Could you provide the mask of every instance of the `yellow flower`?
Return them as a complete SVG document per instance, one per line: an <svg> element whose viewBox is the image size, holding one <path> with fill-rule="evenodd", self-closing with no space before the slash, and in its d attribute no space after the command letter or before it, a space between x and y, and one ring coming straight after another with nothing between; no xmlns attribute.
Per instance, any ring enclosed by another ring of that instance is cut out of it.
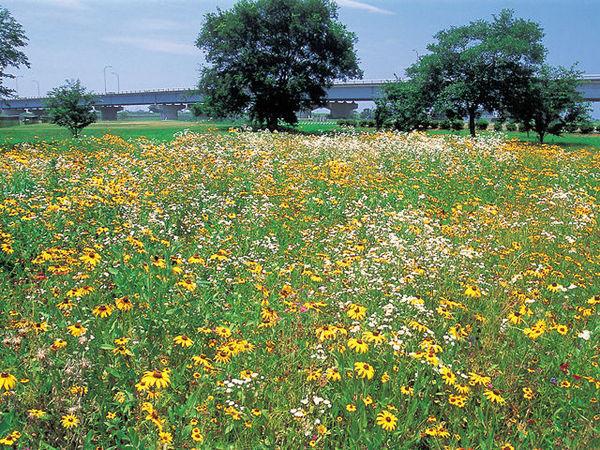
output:
<svg viewBox="0 0 600 450"><path fill-rule="evenodd" d="M170 377L168 369L163 371L157 370L152 371L146 371L140 381L149 387L156 387L157 389L161 389L167 387L170 383Z"/></svg>
<svg viewBox="0 0 600 450"><path fill-rule="evenodd" d="M347 404L346 406L346 410L351 413L356 411L356 406L353 404Z"/></svg>
<svg viewBox="0 0 600 450"><path fill-rule="evenodd" d="M82 324L78 322L76 323L68 326L67 329L72 336L77 337L81 336L85 334L87 330L87 328L82 325Z"/></svg>
<svg viewBox="0 0 600 450"><path fill-rule="evenodd" d="M453 394L449 396L449 402L450 404L459 408L463 408L466 404L466 401L467 397L465 396Z"/></svg>
<svg viewBox="0 0 600 450"><path fill-rule="evenodd" d="M386 383L390 380L390 377L388 373L387 372L383 372L385 373L381 376L381 382L385 384Z"/></svg>
<svg viewBox="0 0 600 450"><path fill-rule="evenodd" d="M350 304L347 310L347 314L351 319L356 320L361 320L365 317L367 309L366 307L356 304Z"/></svg>
<svg viewBox="0 0 600 450"><path fill-rule="evenodd" d="M515 448L509 443L504 443L500 448L500 450L515 450Z"/></svg>
<svg viewBox="0 0 600 450"><path fill-rule="evenodd" d="M391 431L395 430L398 418L389 411L385 410L380 412L377 416L376 421L377 424L386 431Z"/></svg>
<svg viewBox="0 0 600 450"><path fill-rule="evenodd" d="M204 437L201 432L199 428L196 427L191 430L191 435L192 439L196 442L202 442L204 441Z"/></svg>
<svg viewBox="0 0 600 450"><path fill-rule="evenodd" d="M215 333L219 336L223 338L227 338L231 336L231 331L229 328L222 326L217 326L215 329Z"/></svg>
<svg viewBox="0 0 600 450"><path fill-rule="evenodd" d="M45 416L46 414L46 412L42 410L35 409L32 409L28 410L28 413L31 418L41 418Z"/></svg>
<svg viewBox="0 0 600 450"><path fill-rule="evenodd" d="M553 292L557 292L563 290L564 290L564 288L561 284L554 282L547 286L548 291Z"/></svg>
<svg viewBox="0 0 600 450"><path fill-rule="evenodd" d="M402 385L404 386L401 386L400 390L403 395L414 396L414 389L413 387Z"/></svg>
<svg viewBox="0 0 600 450"><path fill-rule="evenodd" d="M566 335L568 332L568 327L565 325L560 325L560 324L556 326L555 329L558 333L562 335Z"/></svg>
<svg viewBox="0 0 600 450"><path fill-rule="evenodd" d="M102 304L104 305L99 305L95 307L92 311L93 315L98 317L105 318L111 315L113 311L113 307L110 305L106 305Z"/></svg>
<svg viewBox="0 0 600 450"><path fill-rule="evenodd" d="M456 382L456 376L452 371L452 370L446 367L442 367L440 370L440 373L443 379L445 384L450 385L454 385Z"/></svg>
<svg viewBox="0 0 600 450"><path fill-rule="evenodd" d="M368 350L368 346L362 339L350 338L348 341L348 347L353 350L357 353L366 353Z"/></svg>
<svg viewBox="0 0 600 450"><path fill-rule="evenodd" d="M171 444L173 440L173 437L171 433L162 431L160 432L159 433L159 439L161 444Z"/></svg>
<svg viewBox="0 0 600 450"><path fill-rule="evenodd" d="M486 389L484 392L484 396L492 403L504 404L506 402L504 398L499 395L500 394L495 391L490 389Z"/></svg>
<svg viewBox="0 0 600 450"><path fill-rule="evenodd" d="M523 393L523 397L528 400L533 399L534 395L534 391L530 388L529 387L525 387L522 389Z"/></svg>
<svg viewBox="0 0 600 450"><path fill-rule="evenodd" d="M76 427L80 424L80 420L75 415L69 414L67 415L63 415L61 419L61 423L64 428L67 428Z"/></svg>
<svg viewBox="0 0 600 450"><path fill-rule="evenodd" d="M116 306L119 310L124 311L129 311L133 309L133 304L127 295L123 297L117 298L116 297L115 302Z"/></svg>
<svg viewBox="0 0 600 450"><path fill-rule="evenodd" d="M7 372L0 372L0 389L10 390L14 388L16 385L17 381L16 377L11 374Z"/></svg>
<svg viewBox="0 0 600 450"><path fill-rule="evenodd" d="M373 331L367 331L363 333L363 339L364 339L368 342L377 345L381 344L385 342L386 338L384 334L377 330Z"/></svg>
<svg viewBox="0 0 600 450"><path fill-rule="evenodd" d="M482 294L478 286L468 285L465 290L464 293L465 296L473 298L479 298L483 295Z"/></svg>
<svg viewBox="0 0 600 450"><path fill-rule="evenodd" d="M483 385L481 386L487 385L492 382L490 377L480 375L474 372L469 372L469 382L472 386L479 385Z"/></svg>
<svg viewBox="0 0 600 450"><path fill-rule="evenodd" d="M333 381L337 381L341 380L341 375L338 369L339 368L328 368L325 373L326 376L328 380Z"/></svg>
<svg viewBox="0 0 600 450"><path fill-rule="evenodd" d="M193 280L188 278L184 278L184 279L178 282L177 285L184 287L188 291L192 292L196 289L197 285Z"/></svg>
<svg viewBox="0 0 600 450"><path fill-rule="evenodd" d="M373 378L375 371L374 367L367 363L361 362L356 362L354 365L354 369L361 378L367 378L369 381Z"/></svg>
<svg viewBox="0 0 600 450"><path fill-rule="evenodd" d="M181 346L182 347L189 347L193 345L193 340L188 337L189 336L184 335L180 335L174 338L174 343Z"/></svg>

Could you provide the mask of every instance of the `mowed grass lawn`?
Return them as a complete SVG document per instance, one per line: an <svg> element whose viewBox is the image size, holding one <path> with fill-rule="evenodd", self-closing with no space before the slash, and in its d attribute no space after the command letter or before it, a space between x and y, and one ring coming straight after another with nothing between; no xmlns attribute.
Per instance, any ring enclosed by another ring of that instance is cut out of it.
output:
<svg viewBox="0 0 600 450"><path fill-rule="evenodd" d="M600 290L598 203L599 155L597 149L533 145L490 135L474 140L465 137L363 133L332 136L231 132L189 134L167 142L127 141L115 136L18 146L4 151L0 165L0 442L22 448L222 448L475 449L598 448L600 371L598 346Z"/></svg>
<svg viewBox="0 0 600 450"><path fill-rule="evenodd" d="M144 138L164 142L172 141L175 134L187 129L196 133L217 132L225 132L232 127L241 127L245 125L243 121L209 122L180 121L133 120L125 120L114 122L98 122L85 129L83 135L88 136L100 137L108 133L126 139ZM64 140L70 137L68 130L51 124L32 124L0 128L0 147L9 147L15 144L27 142L32 143ZM562 136L547 136L546 143L551 144L556 144L566 147L582 147L587 146L600 147L600 135L566 134ZM290 131L311 134L323 134L348 131L348 127L340 127L336 121L314 122L300 121L299 125ZM536 142L538 137L533 133L507 132L506 136L528 142ZM459 131L429 130L429 134L469 135L467 130ZM361 128L355 131L368 131L373 132L374 130ZM480 132L481 135L493 135L493 132Z"/></svg>

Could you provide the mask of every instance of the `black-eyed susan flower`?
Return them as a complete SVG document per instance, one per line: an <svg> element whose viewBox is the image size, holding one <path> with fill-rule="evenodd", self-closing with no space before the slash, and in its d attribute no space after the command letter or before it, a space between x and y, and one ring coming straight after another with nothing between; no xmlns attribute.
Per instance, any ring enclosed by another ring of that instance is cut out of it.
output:
<svg viewBox="0 0 600 450"><path fill-rule="evenodd" d="M72 414L66 414L68 415L63 415L61 418L61 423L63 427L67 429L71 428L76 427L80 424L80 419L76 416Z"/></svg>
<svg viewBox="0 0 600 450"><path fill-rule="evenodd" d="M365 378L369 380L370 380L374 377L375 371L374 367L367 363L363 362L358 362L354 363L354 369L358 376L364 379Z"/></svg>
<svg viewBox="0 0 600 450"><path fill-rule="evenodd" d="M179 335L174 338L174 343L182 347L190 347L194 344L193 340L186 335Z"/></svg>
<svg viewBox="0 0 600 450"><path fill-rule="evenodd" d="M159 370L146 371L143 375L141 380L146 386L150 387L154 387L158 389L162 389L167 387L171 383L169 371L168 369L163 371Z"/></svg>
<svg viewBox="0 0 600 450"><path fill-rule="evenodd" d="M98 317L103 318L109 317L112 313L114 308L110 305L106 304L102 304L97 306L93 308L92 313L93 315Z"/></svg>
<svg viewBox="0 0 600 450"><path fill-rule="evenodd" d="M72 336L77 337L81 336L85 334L87 330L88 329L79 322L76 323L68 326L67 329Z"/></svg>
<svg viewBox="0 0 600 450"><path fill-rule="evenodd" d="M485 390L484 391L484 396L492 403L496 403L501 405L506 403L506 400L498 393L500 392L491 389L487 389Z"/></svg>
<svg viewBox="0 0 600 450"><path fill-rule="evenodd" d="M17 378L13 375L7 372L0 372L0 389L10 390L14 388L16 386L17 382Z"/></svg>
<svg viewBox="0 0 600 450"><path fill-rule="evenodd" d="M392 431L396 429L396 425L398 420L397 417L387 410L383 410L377 415L376 422L378 425L386 431Z"/></svg>

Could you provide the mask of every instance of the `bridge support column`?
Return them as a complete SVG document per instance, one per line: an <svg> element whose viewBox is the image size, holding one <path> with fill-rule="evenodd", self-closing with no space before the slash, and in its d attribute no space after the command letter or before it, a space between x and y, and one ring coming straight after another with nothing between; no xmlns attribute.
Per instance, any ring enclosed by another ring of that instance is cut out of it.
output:
<svg viewBox="0 0 600 450"><path fill-rule="evenodd" d="M100 111L102 121L115 121L118 119L117 112L123 110L124 108L120 106L95 106L95 110Z"/></svg>
<svg viewBox="0 0 600 450"><path fill-rule="evenodd" d="M335 119L350 118L358 107L358 104L354 102L346 102L334 101L332 102L328 102L325 107L330 110L330 118Z"/></svg>
<svg viewBox="0 0 600 450"><path fill-rule="evenodd" d="M161 120L178 120L178 111L185 109L187 105L181 104L177 105L162 105L158 108L161 114Z"/></svg>

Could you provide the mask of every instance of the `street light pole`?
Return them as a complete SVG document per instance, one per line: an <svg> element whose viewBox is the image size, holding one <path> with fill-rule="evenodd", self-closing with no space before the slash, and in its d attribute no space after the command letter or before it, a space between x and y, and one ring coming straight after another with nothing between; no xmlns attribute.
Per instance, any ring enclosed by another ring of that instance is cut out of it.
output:
<svg viewBox="0 0 600 450"><path fill-rule="evenodd" d="M22 75L19 75L15 76L16 90L16 94L18 98L19 96L19 88L18 79L23 77Z"/></svg>
<svg viewBox="0 0 600 450"><path fill-rule="evenodd" d="M112 70L112 66L108 65L106 66L105 66L103 70L104 78L104 89L106 95L107 93L107 86L106 73L106 69L111 68Z"/></svg>
<svg viewBox="0 0 600 450"><path fill-rule="evenodd" d="M39 99L41 97L40 92L40 85L38 81L36 80L32 80L32 83L35 83L37 86L37 93Z"/></svg>
<svg viewBox="0 0 600 450"><path fill-rule="evenodd" d="M112 74L116 76L117 80L117 93L120 93L120 79L119 74L115 72L111 72Z"/></svg>

